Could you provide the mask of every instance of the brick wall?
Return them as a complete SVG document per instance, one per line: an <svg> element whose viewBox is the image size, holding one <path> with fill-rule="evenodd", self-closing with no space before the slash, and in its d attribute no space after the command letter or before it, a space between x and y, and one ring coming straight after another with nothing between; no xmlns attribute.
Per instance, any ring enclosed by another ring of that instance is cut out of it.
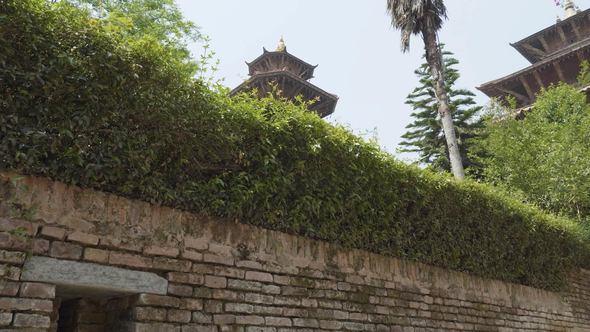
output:
<svg viewBox="0 0 590 332"><path fill-rule="evenodd" d="M175 331L180 332L207 331L266 332L317 331L441 331L462 330L495 331L590 331L590 271L580 271L571 274L570 285L564 293L554 293L523 286L485 279L357 250L342 250L330 244L223 220L211 220L205 217L90 190L86 190L41 178L24 177L2 172L0 181L0 329L15 330L55 331L63 318L61 330L77 324L77 331ZM21 268L30 256L48 256L60 259L94 263L156 273L169 281L167 295L139 294L97 300L65 298L54 285L22 281Z"/></svg>

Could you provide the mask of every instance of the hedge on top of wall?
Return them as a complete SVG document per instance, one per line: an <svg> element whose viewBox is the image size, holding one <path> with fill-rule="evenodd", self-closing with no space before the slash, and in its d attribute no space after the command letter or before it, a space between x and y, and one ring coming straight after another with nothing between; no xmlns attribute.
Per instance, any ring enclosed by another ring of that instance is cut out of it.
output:
<svg viewBox="0 0 590 332"><path fill-rule="evenodd" d="M232 98L186 76L180 65L172 60L167 49L149 38L129 40L82 11L63 3L52 4L44 0L4 0L0 4L0 168L52 178L69 183L178 208L226 218L267 228L329 241L347 248L358 248L488 277L549 289L556 289L563 285L566 273L576 267L590 267L589 235L571 220L545 214L535 208L524 205L489 187L466 181L462 183L400 163L371 143L366 142L343 128L329 124L303 108L271 97L259 100L247 95Z"/></svg>

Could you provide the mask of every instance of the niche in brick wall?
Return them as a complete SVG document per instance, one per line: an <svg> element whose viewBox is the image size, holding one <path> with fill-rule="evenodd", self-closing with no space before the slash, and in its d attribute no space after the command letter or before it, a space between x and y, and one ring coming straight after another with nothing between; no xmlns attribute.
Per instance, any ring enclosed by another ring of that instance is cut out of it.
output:
<svg viewBox="0 0 590 332"><path fill-rule="evenodd" d="M130 318L129 308L132 297L138 294L166 294L168 286L167 280L153 273L138 271L110 266L38 256L32 256L25 261L21 278L24 281L39 282L56 286L56 298L54 304L54 311L51 318L51 332L126 332L130 329L128 322Z"/></svg>
<svg viewBox="0 0 590 332"><path fill-rule="evenodd" d="M122 297L120 298L107 299L87 298L59 298L59 302L52 320L52 331L65 332L121 332L126 331L126 322L129 317L129 297Z"/></svg>

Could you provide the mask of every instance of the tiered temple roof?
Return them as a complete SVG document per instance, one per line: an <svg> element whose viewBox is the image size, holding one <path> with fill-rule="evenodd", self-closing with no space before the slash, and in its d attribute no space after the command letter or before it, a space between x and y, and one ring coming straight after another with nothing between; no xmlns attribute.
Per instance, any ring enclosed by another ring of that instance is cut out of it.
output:
<svg viewBox="0 0 590 332"><path fill-rule="evenodd" d="M296 96L301 96L304 101L315 101L308 109L317 113L322 117L328 116L334 112L338 97L319 88L308 81L313 77L314 70L317 66L312 65L302 60L287 52L284 42L282 38L276 51L268 51L263 48L263 54L251 62L247 62L250 78L231 91L231 95L245 91L256 90L259 96L264 96L273 91L273 85L277 86L281 96L289 100L295 100Z"/></svg>
<svg viewBox="0 0 590 332"><path fill-rule="evenodd" d="M590 59L590 10L578 11L572 1L568 0L565 5L567 14L563 20L558 20L556 24L529 36L511 45L525 57L531 63L529 67L499 79L484 84L477 88L489 96L502 99L508 96L515 97L520 107L525 107L533 103L537 94L542 88L558 82L575 83L582 61Z"/></svg>

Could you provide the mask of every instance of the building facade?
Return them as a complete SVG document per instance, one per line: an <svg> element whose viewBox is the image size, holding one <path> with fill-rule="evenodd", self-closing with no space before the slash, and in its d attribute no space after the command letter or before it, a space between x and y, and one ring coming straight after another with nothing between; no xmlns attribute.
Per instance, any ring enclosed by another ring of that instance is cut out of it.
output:
<svg viewBox="0 0 590 332"><path fill-rule="evenodd" d="M571 84L576 84L582 61L590 59L590 9L582 11L577 8L573 1L567 0L564 5L565 9L565 16L554 24L523 39L511 45L532 64L528 67L504 77L483 84L478 89L490 97L504 100L510 96L515 98L518 107L525 108L535 102L537 93L542 89L559 82L565 82Z"/></svg>
<svg viewBox="0 0 590 332"><path fill-rule="evenodd" d="M334 112L338 98L336 95L327 92L309 82L313 75L314 71L317 66L312 65L296 57L288 52L282 37L276 51L268 51L263 48L263 54L248 64L250 78L231 91L232 96L241 92L255 90L260 97L266 96L270 93L277 92L280 96L292 101L296 101L296 97L300 96L304 102L312 102L308 110L315 112L322 117L326 117Z"/></svg>

